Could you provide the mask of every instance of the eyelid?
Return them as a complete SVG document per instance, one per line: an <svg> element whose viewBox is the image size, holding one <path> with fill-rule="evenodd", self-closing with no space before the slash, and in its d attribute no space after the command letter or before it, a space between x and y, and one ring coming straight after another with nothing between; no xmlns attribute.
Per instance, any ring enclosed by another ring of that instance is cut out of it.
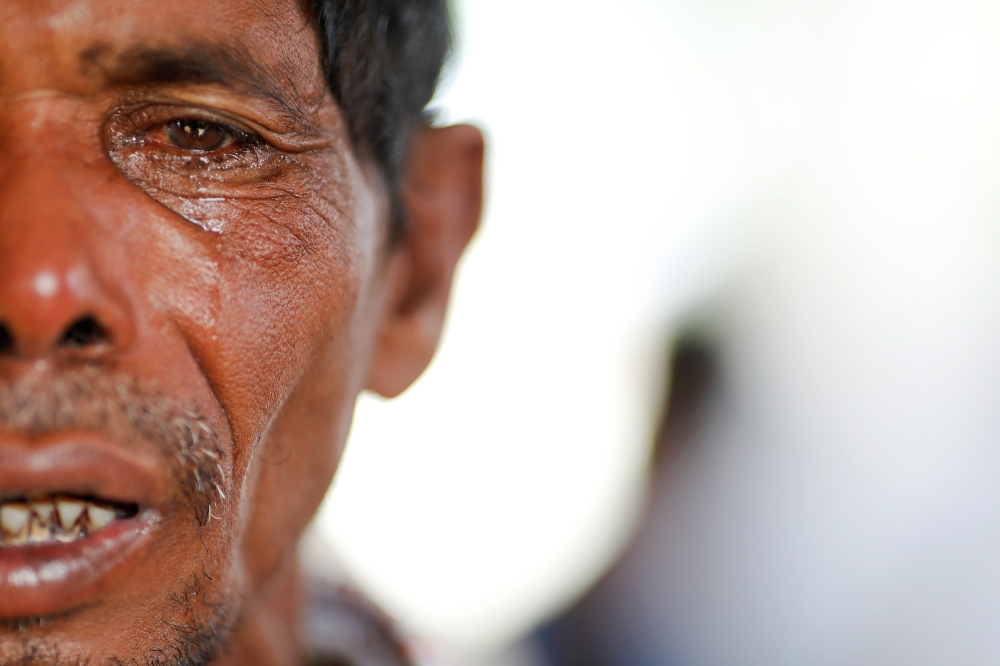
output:
<svg viewBox="0 0 1000 666"><path fill-rule="evenodd" d="M247 114L230 111L218 105L207 102L215 100L200 100L196 97L155 95L120 105L118 112L124 115L131 115L150 108L161 109L173 108L177 115L163 118L163 123L173 119L187 118L207 121L230 126L248 135L257 137L278 150L289 153L300 153L328 148L333 142L328 137L307 133L300 129L281 131L268 126L263 122L252 118Z"/></svg>
<svg viewBox="0 0 1000 666"><path fill-rule="evenodd" d="M260 134L240 121L227 116L203 109L176 106L149 109L149 107L137 109L125 114L131 116L131 120L135 125L137 130L148 132L164 127L170 123L181 121L194 121L217 125L233 134L238 138L251 137L266 141Z"/></svg>

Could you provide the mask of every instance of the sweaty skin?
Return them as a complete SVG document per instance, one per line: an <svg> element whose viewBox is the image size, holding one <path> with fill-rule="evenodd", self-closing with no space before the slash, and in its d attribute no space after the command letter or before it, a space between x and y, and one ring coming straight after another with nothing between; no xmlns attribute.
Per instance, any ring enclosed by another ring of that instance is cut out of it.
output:
<svg viewBox="0 0 1000 666"><path fill-rule="evenodd" d="M295 664L300 662L295 545L335 473L358 393L368 387L390 397L404 390L427 365L437 344L455 265L479 222L483 139L473 127L423 128L415 137L403 184L408 231L390 244L388 198L376 169L346 134L341 112L322 79L316 34L295 0L208 0L4 0L0 11L0 500L86 498L116 506L120 520L68 544L29 546L0 543L0 664L153 663Z"/></svg>

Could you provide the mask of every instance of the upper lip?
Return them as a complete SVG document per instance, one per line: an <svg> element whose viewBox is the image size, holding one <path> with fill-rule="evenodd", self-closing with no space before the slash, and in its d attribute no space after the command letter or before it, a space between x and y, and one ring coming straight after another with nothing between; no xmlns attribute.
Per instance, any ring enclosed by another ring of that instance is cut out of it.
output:
<svg viewBox="0 0 1000 666"><path fill-rule="evenodd" d="M165 498L161 458L147 447L134 447L90 435L69 436L64 434L57 437L33 439L4 435L0 437L0 499L23 496L33 496L59 493L99 498L107 501L136 504L141 507L153 507L161 505Z"/></svg>

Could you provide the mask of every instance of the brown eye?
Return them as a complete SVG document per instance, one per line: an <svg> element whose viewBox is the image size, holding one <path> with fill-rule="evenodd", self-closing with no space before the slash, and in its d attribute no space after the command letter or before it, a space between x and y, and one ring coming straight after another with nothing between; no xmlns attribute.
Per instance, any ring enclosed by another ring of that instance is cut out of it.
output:
<svg viewBox="0 0 1000 666"><path fill-rule="evenodd" d="M233 131L219 124L195 120L176 120L165 124L167 137L173 146L183 150L199 152L210 152L231 144L235 138Z"/></svg>

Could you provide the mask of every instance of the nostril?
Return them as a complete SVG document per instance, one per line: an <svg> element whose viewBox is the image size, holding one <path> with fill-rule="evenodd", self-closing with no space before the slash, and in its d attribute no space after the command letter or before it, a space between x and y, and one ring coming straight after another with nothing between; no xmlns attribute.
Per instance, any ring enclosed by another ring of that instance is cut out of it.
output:
<svg viewBox="0 0 1000 666"><path fill-rule="evenodd" d="M106 329L91 314L75 320L65 331L59 341L60 345L73 348L83 348L109 342L109 335Z"/></svg>
<svg viewBox="0 0 1000 666"><path fill-rule="evenodd" d="M14 338L9 328L4 324L0 324L0 354L11 354L14 350Z"/></svg>

